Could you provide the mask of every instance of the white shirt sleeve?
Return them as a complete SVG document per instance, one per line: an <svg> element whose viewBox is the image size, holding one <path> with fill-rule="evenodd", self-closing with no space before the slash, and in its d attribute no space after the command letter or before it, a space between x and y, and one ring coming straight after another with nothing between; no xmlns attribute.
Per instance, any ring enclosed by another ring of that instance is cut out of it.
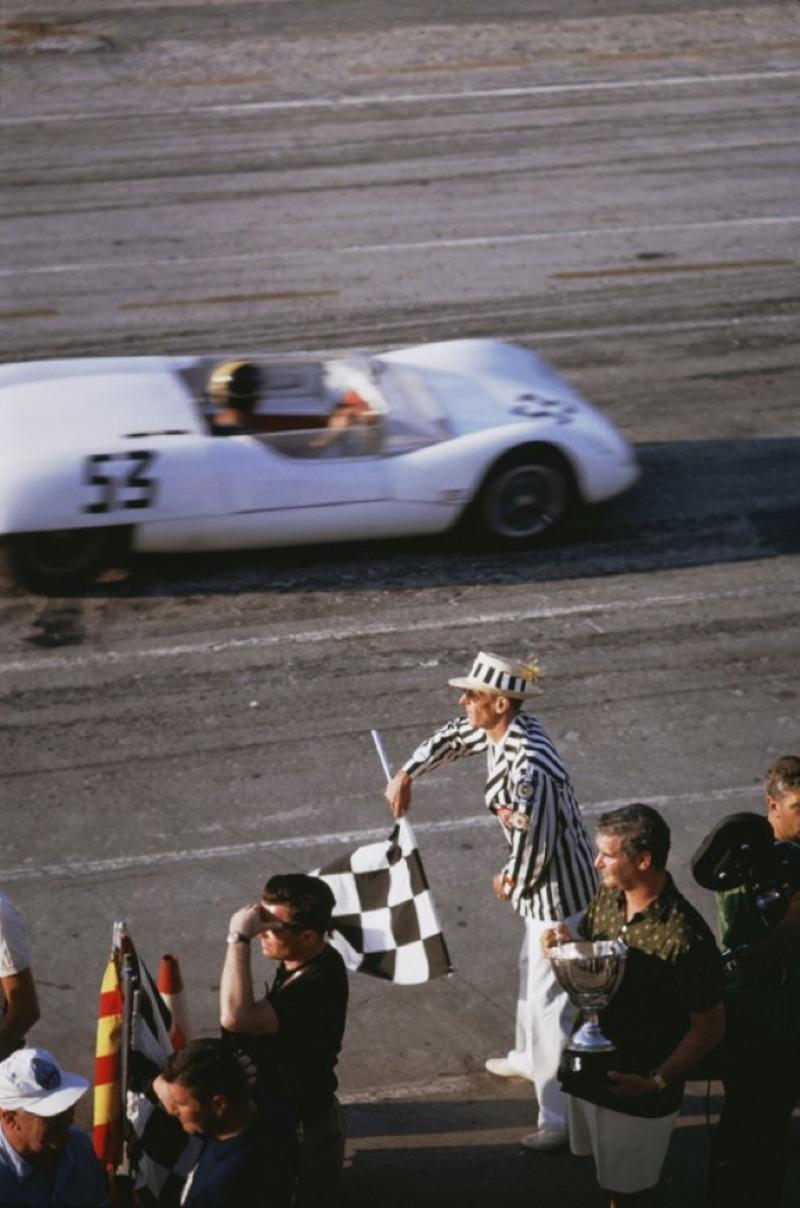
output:
<svg viewBox="0 0 800 1208"><path fill-rule="evenodd" d="M30 952L27 941L24 922L21 915L14 905L4 894L0 893L0 977L6 977L17 974L30 967L31 963Z"/></svg>

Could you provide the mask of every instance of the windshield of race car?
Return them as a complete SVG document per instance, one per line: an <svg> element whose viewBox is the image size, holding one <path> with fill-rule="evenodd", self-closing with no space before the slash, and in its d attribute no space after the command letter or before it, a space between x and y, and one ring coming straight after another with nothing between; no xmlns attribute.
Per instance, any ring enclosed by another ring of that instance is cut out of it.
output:
<svg viewBox="0 0 800 1208"><path fill-rule="evenodd" d="M423 444L437 442L450 437L451 430L441 406L421 375L404 366L382 361L376 358L370 364L371 377L378 387L387 409L384 447L386 452L397 452Z"/></svg>

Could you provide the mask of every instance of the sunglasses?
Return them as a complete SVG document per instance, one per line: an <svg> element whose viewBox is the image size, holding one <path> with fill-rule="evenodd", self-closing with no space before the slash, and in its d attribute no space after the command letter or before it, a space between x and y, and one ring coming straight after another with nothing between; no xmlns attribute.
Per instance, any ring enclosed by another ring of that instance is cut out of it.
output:
<svg viewBox="0 0 800 1208"><path fill-rule="evenodd" d="M261 933L269 931L279 934L283 932L299 932L305 929L301 924L287 922L275 919L270 916L264 917L262 912L262 924Z"/></svg>

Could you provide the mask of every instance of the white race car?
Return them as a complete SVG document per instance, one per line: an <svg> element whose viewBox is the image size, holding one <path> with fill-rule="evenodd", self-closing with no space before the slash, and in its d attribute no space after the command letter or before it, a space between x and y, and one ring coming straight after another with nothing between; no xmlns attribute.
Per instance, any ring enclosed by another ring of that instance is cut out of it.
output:
<svg viewBox="0 0 800 1208"><path fill-rule="evenodd" d="M499 546L526 546L556 527L574 503L597 503L630 488L640 474L633 450L614 427L532 352L495 340L460 340L411 347L374 356L316 362L269 361L223 362L211 357L144 357L40 361L0 366L0 528L18 581L36 589L60 593L86 585L111 558L116 563L129 551L165 552L256 548L443 532L461 520Z"/></svg>

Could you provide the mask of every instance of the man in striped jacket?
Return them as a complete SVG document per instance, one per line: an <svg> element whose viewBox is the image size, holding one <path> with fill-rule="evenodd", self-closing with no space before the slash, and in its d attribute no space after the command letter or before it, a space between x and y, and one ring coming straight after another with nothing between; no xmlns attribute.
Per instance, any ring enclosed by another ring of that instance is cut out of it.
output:
<svg viewBox="0 0 800 1208"><path fill-rule="evenodd" d="M556 749L536 718L521 710L523 700L542 691L534 683L541 673L536 665L518 665L499 656L480 651L467 677L448 680L463 691L459 701L467 716L449 722L419 746L388 784L386 795L395 816L402 816L410 807L412 782L417 776L464 756L486 752L488 765L485 799L487 808L497 817L508 845L508 860L492 880L496 896L509 902L526 923L520 957L520 977L515 1046L506 1057L487 1059L486 1068L496 1076L524 1076L535 1084L539 1106L538 1131L521 1139L524 1147L538 1151L557 1148L567 1141L566 1100L556 1077L560 1056L570 1032L574 1009L554 977L551 964L540 952L540 936L555 923L580 915L597 888L592 847L569 778Z"/></svg>

